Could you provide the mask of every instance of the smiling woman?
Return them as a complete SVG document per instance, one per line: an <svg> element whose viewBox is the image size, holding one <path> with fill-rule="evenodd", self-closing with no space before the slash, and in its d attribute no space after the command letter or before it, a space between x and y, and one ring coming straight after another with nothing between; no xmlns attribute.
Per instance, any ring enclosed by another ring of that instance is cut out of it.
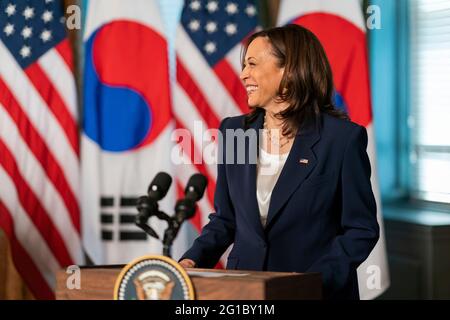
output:
<svg viewBox="0 0 450 320"><path fill-rule="evenodd" d="M341 111L336 109L333 103L333 79L330 65L323 48L316 36L307 29L297 25L289 25L282 28L274 28L256 33L251 36L243 50L242 61L243 69L241 77L248 90L247 84L252 85L252 81L257 81L265 90L255 97L249 97L248 103L253 112L248 116L249 121L259 111L257 107L261 107L272 114L277 114L276 118L283 120L283 134L292 135L299 129L312 123L321 112L343 119L348 119L347 115ZM268 100L268 95L272 97L272 101Z"/></svg>
<svg viewBox="0 0 450 320"><path fill-rule="evenodd" d="M280 105L274 99L278 94L280 83L282 79L284 71L284 67L278 65L277 58L273 55L270 43L268 39L264 37L257 37L249 46L246 55L242 64L243 68L241 75L241 78L246 88L248 96L248 105L253 108L260 106L266 106L275 109L280 109L285 103ZM272 110L275 112L278 110Z"/></svg>
<svg viewBox="0 0 450 320"><path fill-rule="evenodd" d="M210 220L191 248L185 253L180 262L185 267L212 268L229 245L233 244L227 263L228 269L298 272L321 272L324 297L332 299L359 299L357 267L366 259L378 240L379 228L376 217L376 205L370 182L371 168L366 151L368 139L365 128L349 121L347 116L333 105L333 85L331 69L323 48L313 33L301 26L289 25L257 32L249 38L243 52L241 78L247 90L248 102L251 112L245 115L223 119L220 128L223 138L219 146L222 150L218 166L218 175L214 200L216 212L210 215ZM251 145L236 149L245 153L246 164L236 163L232 154L235 137L229 135L229 131L258 131L258 149L252 150ZM256 151L258 156L257 163L251 162ZM268 163L271 170L263 170Z"/></svg>

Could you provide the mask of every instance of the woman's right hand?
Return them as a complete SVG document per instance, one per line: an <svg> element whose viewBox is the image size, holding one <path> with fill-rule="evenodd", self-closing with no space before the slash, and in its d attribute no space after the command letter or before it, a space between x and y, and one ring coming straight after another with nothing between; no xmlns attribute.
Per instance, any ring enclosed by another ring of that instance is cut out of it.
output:
<svg viewBox="0 0 450 320"><path fill-rule="evenodd" d="M187 268L194 268L196 263L193 260L189 259L184 259L179 262L179 263L182 267L186 269Z"/></svg>

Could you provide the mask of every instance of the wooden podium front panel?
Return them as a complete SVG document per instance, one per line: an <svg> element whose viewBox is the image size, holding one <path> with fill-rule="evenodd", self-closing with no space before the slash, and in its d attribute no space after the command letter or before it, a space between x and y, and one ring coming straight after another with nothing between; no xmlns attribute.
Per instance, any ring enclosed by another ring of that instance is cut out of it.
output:
<svg viewBox="0 0 450 320"><path fill-rule="evenodd" d="M278 299L321 299L321 279L320 274L316 273L301 274L297 273L263 272L236 270L224 270L200 269L194 268L186 271L202 271L232 274L249 274L244 276L203 277L194 275L190 276L193 283L196 299L201 300L255 300ZM81 268L81 288L69 290L66 286L67 275L63 269L56 274L57 279L56 298L60 300L112 300L115 282L123 266L97 267Z"/></svg>

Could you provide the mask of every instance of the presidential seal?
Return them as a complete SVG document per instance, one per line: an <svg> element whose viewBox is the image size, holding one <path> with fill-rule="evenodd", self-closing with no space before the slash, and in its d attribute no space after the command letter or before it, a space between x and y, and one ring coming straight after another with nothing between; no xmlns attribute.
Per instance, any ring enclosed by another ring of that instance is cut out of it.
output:
<svg viewBox="0 0 450 320"><path fill-rule="evenodd" d="M133 261L124 267L116 281L114 292L114 300L194 300L194 292L191 280L184 269L175 261L167 257L154 255L155 256L144 256Z"/></svg>

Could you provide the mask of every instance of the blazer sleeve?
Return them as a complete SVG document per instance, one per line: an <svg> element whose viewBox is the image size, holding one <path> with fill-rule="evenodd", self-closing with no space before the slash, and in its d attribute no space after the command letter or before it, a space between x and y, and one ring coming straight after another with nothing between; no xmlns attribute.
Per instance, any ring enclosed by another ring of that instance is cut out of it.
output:
<svg viewBox="0 0 450 320"><path fill-rule="evenodd" d="M349 277L356 277L356 269L368 256L379 239L379 226L377 220L377 212L375 199L372 190L370 178L371 172L370 162L366 151L368 139L366 129L358 125L352 132L344 154L340 180L341 214L340 222L342 231L333 241L328 251L309 268L308 272L321 272L325 298L339 298L339 292L345 289L349 282Z"/></svg>
<svg viewBox="0 0 450 320"><path fill-rule="evenodd" d="M235 228L235 212L229 195L228 184L226 176L225 159L226 159L225 152L225 132L227 117L222 122L219 129L221 134L219 141L219 145L216 188L214 198L214 206L215 212L209 215L209 222L202 230L201 234L194 242L191 248L184 254L180 260L187 258L196 262L196 267L205 268L213 268L227 248L234 242Z"/></svg>

